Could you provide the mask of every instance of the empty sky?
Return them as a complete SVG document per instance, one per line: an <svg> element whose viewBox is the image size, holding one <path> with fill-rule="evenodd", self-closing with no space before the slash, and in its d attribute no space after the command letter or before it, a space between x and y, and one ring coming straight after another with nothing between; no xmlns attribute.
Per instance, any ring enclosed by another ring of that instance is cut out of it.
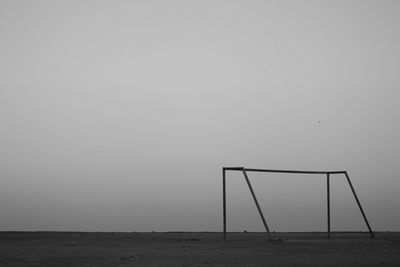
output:
<svg viewBox="0 0 400 267"><path fill-rule="evenodd" d="M373 228L379 230L400 230L398 207L400 200L399 162L400 154L399 91L400 87L400 5L398 1L8 1L0 0L0 230L166 231L170 230L195 231L202 230L217 231L222 229L221 166L348 171ZM325 230L325 176L249 174L271 229L282 231ZM228 188L228 230L262 231L262 224L242 176L229 173ZM343 176L334 176L332 183L332 230L366 230Z"/></svg>

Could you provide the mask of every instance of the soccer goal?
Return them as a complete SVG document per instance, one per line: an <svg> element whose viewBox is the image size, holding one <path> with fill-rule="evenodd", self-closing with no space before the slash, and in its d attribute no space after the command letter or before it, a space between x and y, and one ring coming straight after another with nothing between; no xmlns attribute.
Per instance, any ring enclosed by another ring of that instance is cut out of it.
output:
<svg viewBox="0 0 400 267"><path fill-rule="evenodd" d="M368 228L371 238L374 238L374 234L372 230L356 193L349 176L346 171L310 171L288 170L257 169L248 168L242 167L223 167L223 236L225 241L227 236L226 227L227 220L226 217L226 171L238 171L243 173L244 177L249 188L253 199L257 208L269 238L272 238L269 228L264 215L261 209L247 174L247 172L279 173L300 174L311 174L326 175L327 193L327 237L330 238L331 231L330 228L330 176L333 175L345 175L345 176L353 194L356 202L360 210L364 220Z"/></svg>

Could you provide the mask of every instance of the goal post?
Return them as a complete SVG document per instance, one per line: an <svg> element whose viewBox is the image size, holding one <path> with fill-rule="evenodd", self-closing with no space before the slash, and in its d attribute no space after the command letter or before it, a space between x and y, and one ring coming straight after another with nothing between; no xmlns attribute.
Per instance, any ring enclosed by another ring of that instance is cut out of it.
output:
<svg viewBox="0 0 400 267"><path fill-rule="evenodd" d="M301 174L317 174L326 176L327 194L327 237L330 238L331 231L330 216L330 179L332 175L336 174L340 174L345 175L346 179L351 190L365 222L370 234L371 239L375 237L361 204L353 186L347 171L311 171L289 170L263 169L259 169L240 167L222 167L223 175L223 231L223 237L226 241L227 233L226 226L227 222L226 213L226 171L235 171L242 172L260 216L267 233L269 239L272 239L271 233L264 215L261 209L247 173L250 172L278 173Z"/></svg>

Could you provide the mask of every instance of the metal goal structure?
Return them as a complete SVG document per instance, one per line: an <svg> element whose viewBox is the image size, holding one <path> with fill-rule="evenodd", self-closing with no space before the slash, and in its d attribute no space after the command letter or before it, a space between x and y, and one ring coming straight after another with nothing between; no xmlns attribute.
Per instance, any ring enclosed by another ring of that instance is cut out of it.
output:
<svg viewBox="0 0 400 267"><path fill-rule="evenodd" d="M288 170L261 169L257 169L241 167L222 167L223 173L223 237L225 241L227 236L226 225L227 221L226 216L226 171L238 171L243 173L244 177L249 188L253 199L265 228L269 238L272 239L271 233L268 226L255 194L249 179L247 172L279 173L302 174L313 174L326 175L327 203L327 237L330 238L331 231L330 216L330 176L333 175L343 174L346 178L350 188L354 196L356 202L360 210L362 215L370 234L371 239L375 237L359 200L356 193L348 174L347 171L310 171Z"/></svg>

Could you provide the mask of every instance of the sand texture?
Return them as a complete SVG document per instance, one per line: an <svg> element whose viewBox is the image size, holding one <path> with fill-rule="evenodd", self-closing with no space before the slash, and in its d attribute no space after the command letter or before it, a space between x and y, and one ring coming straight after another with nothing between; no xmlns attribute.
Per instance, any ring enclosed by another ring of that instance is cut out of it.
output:
<svg viewBox="0 0 400 267"><path fill-rule="evenodd" d="M318 233L278 233L274 235L275 241L268 241L265 233L228 233L228 240L223 242L221 233L125 233L49 232L0 232L0 266L400 266L400 233L386 232L376 233L376 239L370 240L368 234L362 233L333 233L332 239L326 240L326 234Z"/></svg>

